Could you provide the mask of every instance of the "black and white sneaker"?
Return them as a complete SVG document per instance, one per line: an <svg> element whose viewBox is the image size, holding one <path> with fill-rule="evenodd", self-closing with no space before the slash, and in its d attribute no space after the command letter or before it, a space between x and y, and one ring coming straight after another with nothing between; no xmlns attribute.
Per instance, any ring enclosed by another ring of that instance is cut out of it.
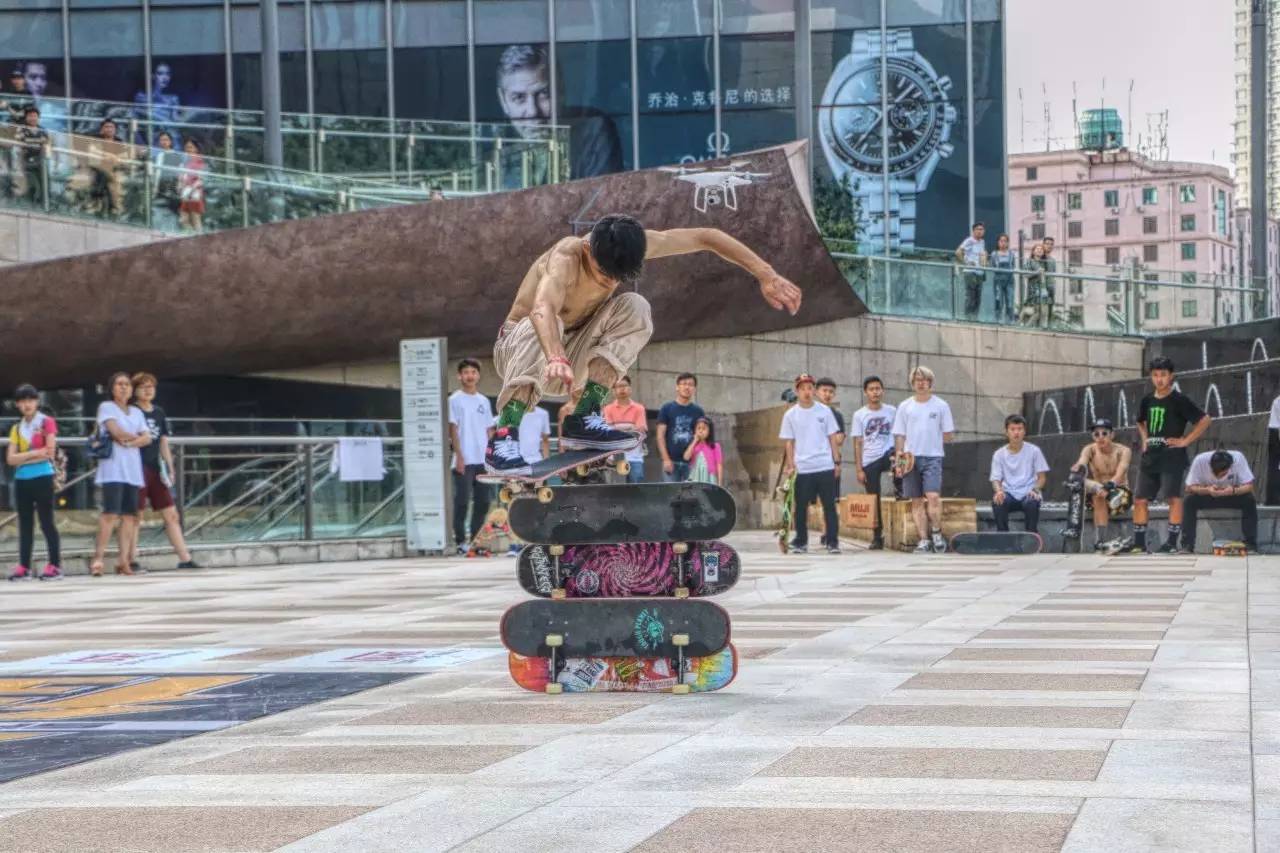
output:
<svg viewBox="0 0 1280 853"><path fill-rule="evenodd" d="M522 457L519 444L518 429L514 427L499 427L489 441L485 456L486 471L490 474L504 476L531 475L531 465Z"/></svg>
<svg viewBox="0 0 1280 853"><path fill-rule="evenodd" d="M636 432L616 429L610 426L598 412L590 412L584 415L571 414L565 418L560 437L560 448L567 449L611 450L618 449L626 449L636 445L638 437Z"/></svg>

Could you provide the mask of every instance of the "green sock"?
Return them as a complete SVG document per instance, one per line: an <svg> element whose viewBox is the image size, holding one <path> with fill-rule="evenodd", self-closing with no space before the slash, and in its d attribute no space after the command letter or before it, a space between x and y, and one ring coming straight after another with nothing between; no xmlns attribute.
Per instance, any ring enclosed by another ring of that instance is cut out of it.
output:
<svg viewBox="0 0 1280 853"><path fill-rule="evenodd" d="M608 388L595 382L588 380L573 414L582 415L599 411L608 395Z"/></svg>
<svg viewBox="0 0 1280 853"><path fill-rule="evenodd" d="M519 427L524 414L529 407L528 404L518 400L512 399L502 408L497 426L502 427Z"/></svg>

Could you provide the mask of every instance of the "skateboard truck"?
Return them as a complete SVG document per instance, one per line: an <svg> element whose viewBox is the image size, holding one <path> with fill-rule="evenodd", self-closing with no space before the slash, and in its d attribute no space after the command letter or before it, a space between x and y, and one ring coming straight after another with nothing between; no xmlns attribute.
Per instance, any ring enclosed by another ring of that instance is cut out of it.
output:
<svg viewBox="0 0 1280 853"><path fill-rule="evenodd" d="M550 677L545 689L546 694L562 694L563 686L556 681L560 666L558 649L563 645L563 636L558 634L547 634L544 642L550 649L550 664L549 669Z"/></svg>
<svg viewBox="0 0 1280 853"><path fill-rule="evenodd" d="M676 556L676 583L674 591L675 598L689 598L689 589L686 583L686 563L689 547L687 542L675 542L672 547L673 552Z"/></svg>
<svg viewBox="0 0 1280 853"><path fill-rule="evenodd" d="M672 693L681 695L691 693L690 685L684 683L684 678L686 663L684 647L689 644L689 636L685 634L674 634L671 641L676 647L676 682L672 688Z"/></svg>
<svg viewBox="0 0 1280 853"><path fill-rule="evenodd" d="M562 585L560 569L560 559L565 550L565 546L558 544L554 544L548 547L548 551L553 560L552 573L552 587L551 598L556 599L564 599L566 596L566 592Z"/></svg>

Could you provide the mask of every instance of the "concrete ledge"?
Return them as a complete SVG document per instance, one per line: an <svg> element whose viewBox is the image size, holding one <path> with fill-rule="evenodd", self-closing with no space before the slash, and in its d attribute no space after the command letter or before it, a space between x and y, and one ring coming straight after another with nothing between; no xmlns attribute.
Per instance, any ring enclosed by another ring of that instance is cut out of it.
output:
<svg viewBox="0 0 1280 853"><path fill-rule="evenodd" d="M1238 512L1211 510L1198 513L1196 553L1211 553L1213 539L1241 539L1241 531ZM1066 505L1052 503L1043 506L1040 515L1039 531L1044 541L1045 552L1057 553L1062 551L1063 543L1062 533L1066 523ZM1280 506L1259 506L1259 546L1266 554L1280 549ZM1148 527L1148 545L1153 548L1164 541L1168 527L1168 506L1161 504L1150 507ZM990 504L978 504L978 524L980 530L996 530ZM1113 521L1110 526L1110 538L1123 533L1127 535L1131 528L1131 518L1127 516L1119 522ZM1093 544L1095 534L1090 512L1087 508L1084 531L1086 546ZM1010 525L1011 530L1022 530L1021 515L1013 515Z"/></svg>
<svg viewBox="0 0 1280 853"><path fill-rule="evenodd" d="M190 545L194 559L204 568L218 568L397 559L416 555L408 549L405 538L377 538L373 539L340 539L247 544L237 543ZM178 560L170 548L143 548L138 558L141 565L149 571L173 570ZM91 552L83 550L64 551L62 571L69 575L87 575ZM105 570L110 573L115 552L109 550ZM36 562L43 556L37 547Z"/></svg>

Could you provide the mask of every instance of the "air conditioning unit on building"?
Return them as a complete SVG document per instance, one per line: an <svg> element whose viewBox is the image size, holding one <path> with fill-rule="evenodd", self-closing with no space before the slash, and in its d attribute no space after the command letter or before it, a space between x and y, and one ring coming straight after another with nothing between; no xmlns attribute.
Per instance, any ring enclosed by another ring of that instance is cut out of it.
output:
<svg viewBox="0 0 1280 853"><path fill-rule="evenodd" d="M1075 302L1084 302L1085 298L1085 294L1082 292L1077 292L1071 294Z"/></svg>
<svg viewBox="0 0 1280 853"><path fill-rule="evenodd" d="M1122 294L1118 292L1109 294L1109 300L1113 303L1120 303L1122 300Z"/></svg>

